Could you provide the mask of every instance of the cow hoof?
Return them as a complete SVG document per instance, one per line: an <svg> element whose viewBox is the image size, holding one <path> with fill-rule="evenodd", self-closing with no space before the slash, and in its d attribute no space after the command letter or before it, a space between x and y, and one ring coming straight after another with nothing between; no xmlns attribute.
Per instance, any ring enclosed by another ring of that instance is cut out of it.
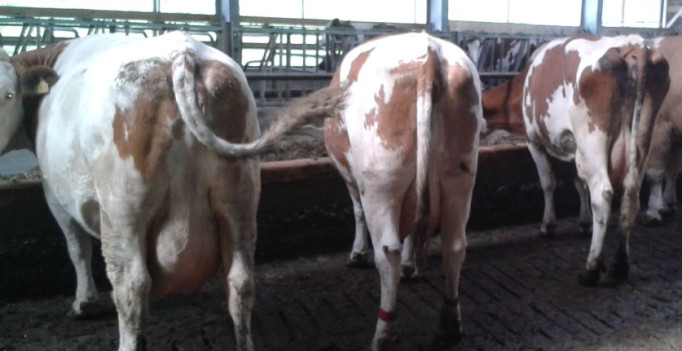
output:
<svg viewBox="0 0 682 351"><path fill-rule="evenodd" d="M554 235L556 227L556 223L554 222L548 222L550 223L545 223L541 224L540 231L540 236L546 238L550 238L554 237Z"/></svg>
<svg viewBox="0 0 682 351"><path fill-rule="evenodd" d="M662 218L658 213L654 215L654 214L647 213L644 217L643 220L643 225L649 227L656 227L661 225L662 223Z"/></svg>
<svg viewBox="0 0 682 351"><path fill-rule="evenodd" d="M348 264L349 267L354 268L360 268L364 269L373 267L374 263L370 252L352 252Z"/></svg>
<svg viewBox="0 0 682 351"><path fill-rule="evenodd" d="M661 215L664 216L670 216L675 213L675 208L671 206L672 207L664 207L664 208L660 210Z"/></svg>
<svg viewBox="0 0 682 351"><path fill-rule="evenodd" d="M414 264L409 264L411 265L401 265L401 280L406 281L414 281L417 279L418 275L418 270Z"/></svg>
<svg viewBox="0 0 682 351"><path fill-rule="evenodd" d="M629 264L625 261L616 260L611 266L608 273L608 277L612 279L614 282L618 283L622 282L626 280L629 274Z"/></svg>
<svg viewBox="0 0 682 351"><path fill-rule="evenodd" d="M461 323L461 319L457 311L459 310L458 308L454 311L449 307L444 307L441 313L439 340L443 343L450 345L458 341L462 338L463 332Z"/></svg>
<svg viewBox="0 0 682 351"><path fill-rule="evenodd" d="M594 270L587 270L579 275L578 280L580 285L586 286L589 287L595 287L599 281L601 271L600 269L596 269Z"/></svg>
<svg viewBox="0 0 682 351"><path fill-rule="evenodd" d="M76 320L80 320L87 319L103 315L104 314L110 313L115 311L115 308L113 304L104 299L96 299L96 300L77 303L74 303L71 309L67 313L67 317Z"/></svg>
<svg viewBox="0 0 682 351"><path fill-rule="evenodd" d="M386 336L385 336L378 339L373 343L372 350L375 351L389 351L394 349L394 345L397 339L396 335L391 334Z"/></svg>

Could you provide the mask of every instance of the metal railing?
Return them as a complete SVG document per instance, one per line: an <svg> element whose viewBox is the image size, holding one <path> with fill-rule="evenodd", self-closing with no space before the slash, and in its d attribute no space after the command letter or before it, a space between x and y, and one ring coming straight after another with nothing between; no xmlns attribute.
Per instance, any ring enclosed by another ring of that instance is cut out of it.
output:
<svg viewBox="0 0 682 351"><path fill-rule="evenodd" d="M364 41L379 36L421 29L415 25L375 25L368 29L355 29L348 23L337 22L338 26L330 26L321 20L266 19L244 18L242 25L233 29L233 51L229 53L243 68L259 105L275 105L285 103L288 99L306 94L327 85L332 75L346 53ZM0 43L11 55L66 40L99 33L122 33L147 37L159 35L173 30L184 30L211 46L217 47L222 29L217 16L114 11L0 7ZM518 72L534 47L552 38L533 36L471 33L433 33L443 38L458 44L474 58L486 87L498 84ZM288 21L292 22L288 24L271 24Z"/></svg>

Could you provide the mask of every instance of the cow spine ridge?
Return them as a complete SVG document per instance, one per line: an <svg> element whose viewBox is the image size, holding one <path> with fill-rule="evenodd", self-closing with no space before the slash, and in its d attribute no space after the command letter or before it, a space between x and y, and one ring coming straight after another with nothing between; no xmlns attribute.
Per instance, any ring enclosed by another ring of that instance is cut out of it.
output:
<svg viewBox="0 0 682 351"><path fill-rule="evenodd" d="M172 69L173 87L177 104L183 121L192 134L205 146L225 156L243 158L256 156L269 150L276 143L289 133L304 124L312 124L331 115L340 107L345 94L340 88L325 88L295 101L282 110L278 111L279 117L261 137L249 143L232 143L219 137L209 128L199 107L195 90L195 72L197 68L194 51L189 47L176 53L173 59Z"/></svg>

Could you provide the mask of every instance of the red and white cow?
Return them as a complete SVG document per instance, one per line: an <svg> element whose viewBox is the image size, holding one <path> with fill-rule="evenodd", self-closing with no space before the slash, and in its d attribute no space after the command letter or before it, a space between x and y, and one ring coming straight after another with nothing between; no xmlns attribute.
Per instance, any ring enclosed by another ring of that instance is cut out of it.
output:
<svg viewBox="0 0 682 351"><path fill-rule="evenodd" d="M396 295L400 276L401 250L404 238L413 233L417 247L421 247L429 234L439 229L442 237L443 268L446 276L445 296L441 324L445 337L454 340L461 336L461 319L458 300L459 275L464 260L466 244L465 230L477 167L479 132L484 124L480 103L480 83L476 69L463 51L453 44L422 33L408 33L372 40L348 52L330 85L343 87L347 94L344 107L338 115L325 121L325 140L328 153L346 182L354 206L356 221L356 238L364 237L368 228L374 249L374 260L381 277L381 299L378 319L372 349L389 349L395 336Z"/></svg>
<svg viewBox="0 0 682 351"><path fill-rule="evenodd" d="M640 36L599 37L583 36L553 40L538 50L523 73L508 83L483 94L483 103L490 127L503 127L508 122L517 132L520 121L525 125L529 149L537 167L545 199L545 209L540 231L549 232L555 224L553 201L555 178L550 166L549 155L565 161L575 160L581 184L577 187L582 193L581 198L590 201L592 212L592 241L585 271L578 280L585 285L597 285L603 266L602 247L614 195L621 192L620 221L621 240L609 275L617 281L624 280L628 275L629 237L638 209L638 194L650 146L651 136L660 105L669 88L668 63L657 50L648 48ZM587 204L581 205L581 222L590 217ZM520 98L518 94L521 81L524 85Z"/></svg>
<svg viewBox="0 0 682 351"><path fill-rule="evenodd" d="M230 156L252 155L251 150L266 147L276 139L270 138L244 145L257 139L259 133L254 100L240 66L221 52L178 32L148 39L107 36L92 36L11 57L11 63L0 61L0 152L4 149L23 121L33 137L48 203L66 237L70 256L76 270L78 285L72 314L85 315L98 298L90 267L92 236L100 239L108 277L113 287L112 295L119 316L120 350L144 349L143 332L150 294L168 294L193 290L212 277L222 264L237 350L252 350L250 315L254 300L253 266L256 235L256 214L260 190L260 171L257 158L239 159ZM325 108L318 100L314 107Z"/></svg>
<svg viewBox="0 0 682 351"><path fill-rule="evenodd" d="M662 219L662 215L671 213L677 204L676 187L677 176L682 165L682 37L676 36L658 38L649 42L651 46L660 52L667 60L669 64L670 80L670 88L661 106L658 119L655 125L646 176L650 188L648 206L645 216L645 223L659 223Z"/></svg>

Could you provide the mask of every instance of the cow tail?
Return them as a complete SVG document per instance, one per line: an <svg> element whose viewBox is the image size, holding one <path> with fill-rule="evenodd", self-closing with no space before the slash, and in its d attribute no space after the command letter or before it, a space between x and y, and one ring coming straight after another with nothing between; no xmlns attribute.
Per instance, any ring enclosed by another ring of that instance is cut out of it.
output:
<svg viewBox="0 0 682 351"><path fill-rule="evenodd" d="M172 62L172 78L175 97L182 119L187 127L200 143L222 155L239 158L252 157L270 150L277 142L300 127L307 124L319 124L321 120L334 114L341 106L345 94L344 90L338 87L325 88L293 101L284 108L277 111L278 117L259 138L249 143L232 143L216 135L207 125L198 103L195 88L195 73L197 69L195 52L189 43L185 49L175 53Z"/></svg>
<svg viewBox="0 0 682 351"><path fill-rule="evenodd" d="M416 113L416 172L415 181L416 201L415 226L414 231L416 248L419 259L425 259L426 250L431 237L429 221L430 213L430 197L429 180L430 160L432 144L434 105L434 86L437 82L436 72L440 71L440 67L433 67L432 63L438 65L437 60L428 59L419 75L417 86Z"/></svg>
<svg viewBox="0 0 682 351"><path fill-rule="evenodd" d="M625 193L622 199L620 225L622 230L629 232L630 222L627 217L635 215L639 207L639 197L638 191L632 191L628 194L628 189L638 189L642 180L642 176L641 172L644 168L643 162L647 156L646 154L639 155L638 140L641 136L640 133L647 133L646 128L640 128L641 115L643 107L645 83L646 81L646 63L648 54L645 46L642 56L634 55L627 58L630 78L634 80L635 98L631 124L631 130L629 143L628 162L627 172L624 180L624 184Z"/></svg>

